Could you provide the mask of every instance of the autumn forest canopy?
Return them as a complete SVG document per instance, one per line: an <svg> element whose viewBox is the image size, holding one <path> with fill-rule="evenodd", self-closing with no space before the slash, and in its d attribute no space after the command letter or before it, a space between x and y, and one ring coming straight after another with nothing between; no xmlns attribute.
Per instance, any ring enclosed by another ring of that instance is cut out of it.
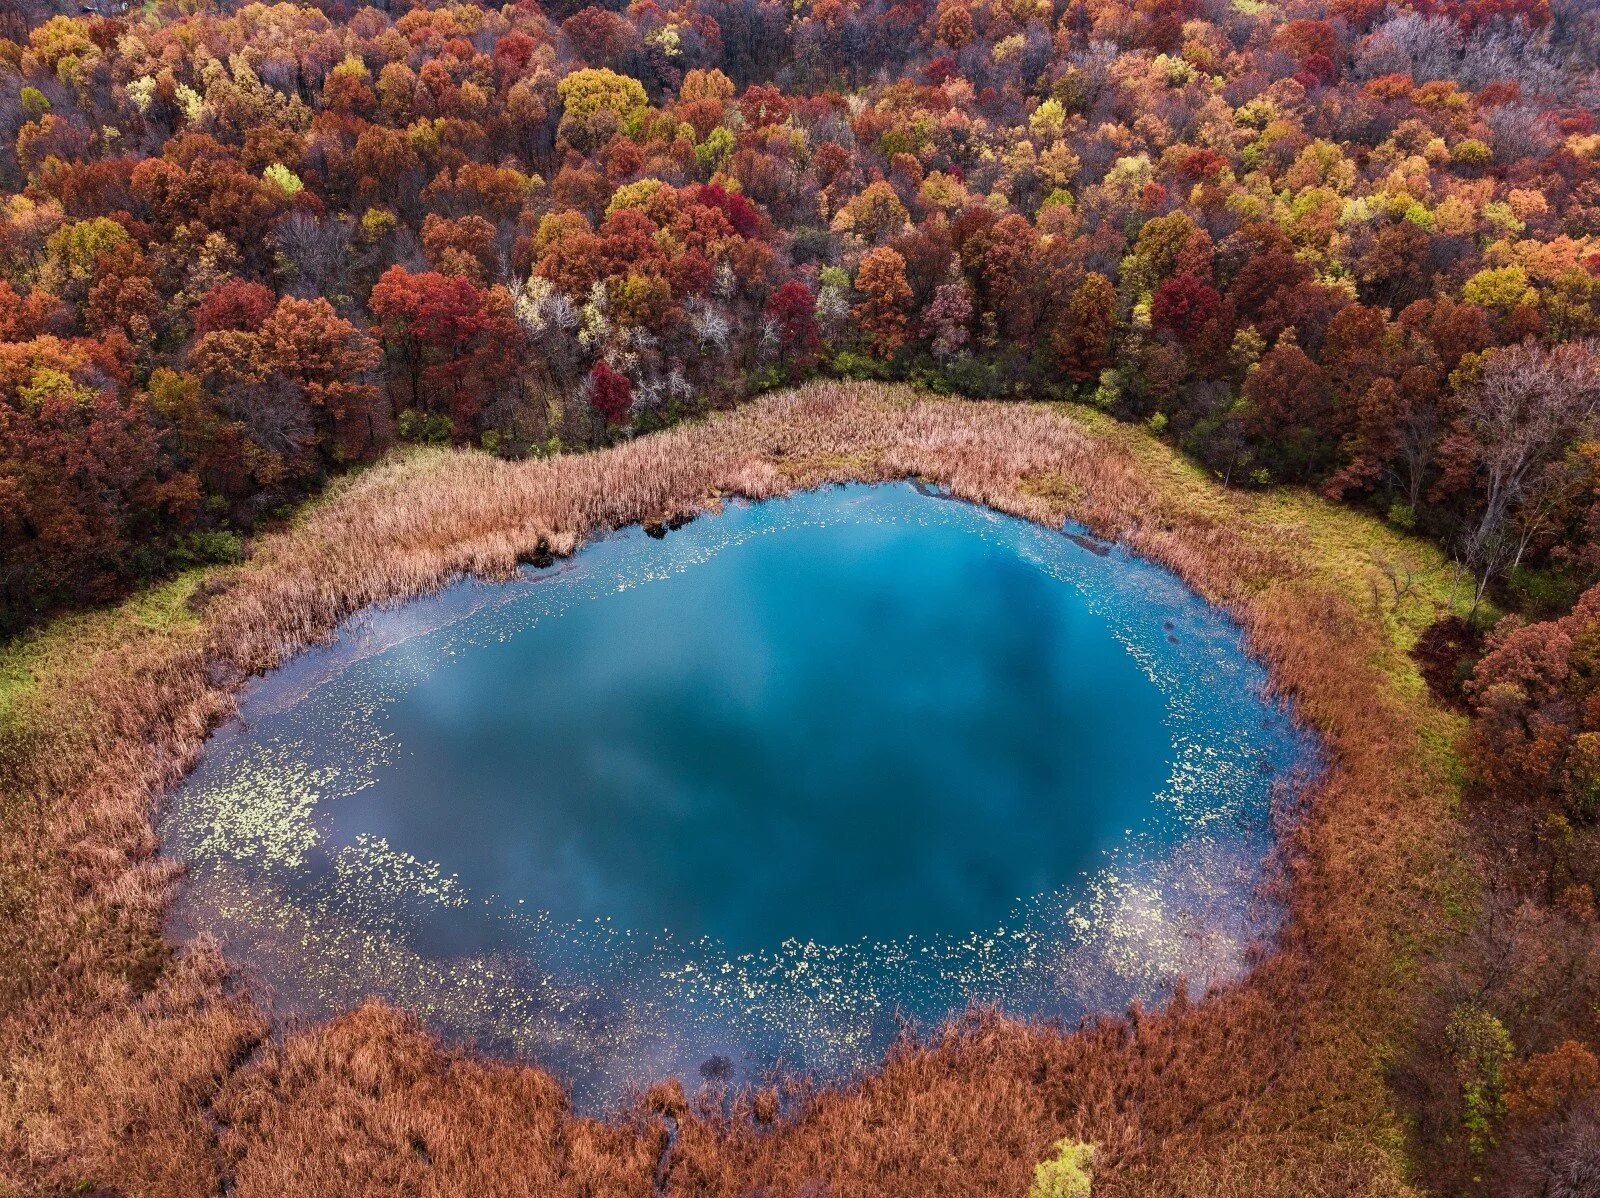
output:
<svg viewBox="0 0 1600 1198"><path fill-rule="evenodd" d="M748 0L545 8L530 0L505 6L158 5L152 14L11 8L0 34L0 250L0 622L14 630L59 603L102 599L180 565L236 556L242 536L329 476L399 440L450 441L521 457L631 434L812 372L906 378L961 395L1073 398L1152 425L1231 484L1309 483L1444 540L1482 587L1507 585L1548 606L1595 578L1592 425L1600 377L1585 340L1600 327L1600 140L1594 110L1600 16L1579 0L1418 0L1414 4L1159 0L766 4Z"/></svg>

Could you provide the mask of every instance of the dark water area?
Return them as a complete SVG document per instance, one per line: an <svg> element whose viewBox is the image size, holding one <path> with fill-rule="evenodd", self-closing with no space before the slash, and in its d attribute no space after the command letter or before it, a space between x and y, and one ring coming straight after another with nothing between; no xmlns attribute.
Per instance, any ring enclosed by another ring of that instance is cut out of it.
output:
<svg viewBox="0 0 1600 1198"><path fill-rule="evenodd" d="M572 1085L580 1108L601 1110L662 1075L694 1081L711 1059L740 1079L779 1065L836 1079L873 1063L903 1027L930 1029L971 1002L997 1003L1017 1014L1067 1017L1164 995L1179 975L1199 984L1236 975L1248 943L1271 930L1275 913L1257 897L1271 792L1315 764L1314 745L1263 692L1265 673L1243 654L1238 629L1164 570L1112 548L903 485L834 488L707 515L661 540L627 529L511 584L460 583L437 596L353 619L335 641L251 686L239 719L218 732L162 824L166 849L190 865L175 930L217 934L252 985L284 1011L320 1017L376 994L417 1011L445 1035L543 1064Z"/></svg>

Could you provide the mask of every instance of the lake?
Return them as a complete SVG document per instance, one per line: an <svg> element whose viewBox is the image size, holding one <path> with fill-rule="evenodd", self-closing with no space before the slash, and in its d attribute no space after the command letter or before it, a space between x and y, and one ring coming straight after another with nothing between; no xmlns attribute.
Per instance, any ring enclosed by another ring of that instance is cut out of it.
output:
<svg viewBox="0 0 1600 1198"><path fill-rule="evenodd" d="M435 596L349 620L331 647L310 651L246 690L240 718L218 731L161 824L166 849L191 867L174 919L176 934L215 933L250 984L283 1011L322 1016L375 994L417 1011L443 1034L549 1067L571 1085L580 1109L604 1109L658 1076L753 1078L778 1065L837 1079L873 1063L902 1028L927 1030L973 1001L1063 1019L1237 974L1249 943L1272 930L1276 912L1257 895L1273 790L1315 768L1316 745L1265 692L1265 672L1244 654L1238 628L1164 569L1115 548L900 484L836 487L757 504L736 503L659 538L628 528L510 584L458 583Z"/></svg>

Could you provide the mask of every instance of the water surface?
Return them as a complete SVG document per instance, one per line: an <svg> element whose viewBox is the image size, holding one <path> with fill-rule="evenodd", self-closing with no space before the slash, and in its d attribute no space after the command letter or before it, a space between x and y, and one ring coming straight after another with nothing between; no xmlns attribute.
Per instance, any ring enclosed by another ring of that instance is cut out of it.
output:
<svg viewBox="0 0 1600 1198"><path fill-rule="evenodd" d="M435 597L352 620L332 648L309 653L250 688L239 720L219 732L165 822L167 846L193 867L178 916L185 929L211 931L284 1008L320 1016L375 993L421 1011L440 1031L545 1063L573 1084L581 1106L606 1106L635 1085L672 1072L689 1079L713 1057L743 1077L779 1062L834 1078L873 1061L903 1025L927 1027L974 1000L1024 1013L1067 1016L1162 993L1180 973L1202 982L1236 972L1244 943L1272 920L1251 895L1266 843L1264 820L1272 786L1310 758L1310 746L1262 692L1264 673L1241 652L1238 630L1163 569L1026 522L901 485L835 488L708 515L661 541L628 529L511 585L460 584Z"/></svg>

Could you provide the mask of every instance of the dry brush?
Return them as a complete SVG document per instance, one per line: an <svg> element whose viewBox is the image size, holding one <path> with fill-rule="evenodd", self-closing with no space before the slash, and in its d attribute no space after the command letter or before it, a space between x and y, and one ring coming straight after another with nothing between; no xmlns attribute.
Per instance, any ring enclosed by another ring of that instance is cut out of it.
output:
<svg viewBox="0 0 1600 1198"><path fill-rule="evenodd" d="M1408 962L1451 880L1451 788L1434 711L1396 678L1394 646L1361 597L1329 575L1268 503L1211 486L1130 430L1087 423L1056 407L940 400L868 385L820 384L595 454L513 464L457 450L413 452L344 481L285 532L260 540L247 564L209 574L172 619L106 615L68 622L35 647L0 727L0 1192L63 1194L82 1184L120 1195L526 1194L553 1195L1021 1195L1053 1143L1066 1135L1098 1144L1096 1195L1399 1194L1398 1129L1382 1080L1382 1058L1406 1033ZM1252 647L1327 742L1331 767L1286 821L1278 872L1289 919L1246 980L1218 992L1064 1031L981 1013L955 1022L927 1044L902 1046L868 1079L792 1101L774 1122L768 1103L694 1104L665 1091L609 1124L572 1116L557 1085L533 1068L486 1061L435 1042L404 1015L370 1005L328 1024L278 1032L229 978L216 945L168 946L161 923L178 878L152 831L156 803L193 762L208 732L231 714L241 682L322 639L355 610L424 593L466 572L502 578L542 551L566 552L612 527L700 510L731 494L759 499L821 482L912 477L940 482L962 497L1040 522L1070 517L1165 564L1239 617Z"/></svg>

